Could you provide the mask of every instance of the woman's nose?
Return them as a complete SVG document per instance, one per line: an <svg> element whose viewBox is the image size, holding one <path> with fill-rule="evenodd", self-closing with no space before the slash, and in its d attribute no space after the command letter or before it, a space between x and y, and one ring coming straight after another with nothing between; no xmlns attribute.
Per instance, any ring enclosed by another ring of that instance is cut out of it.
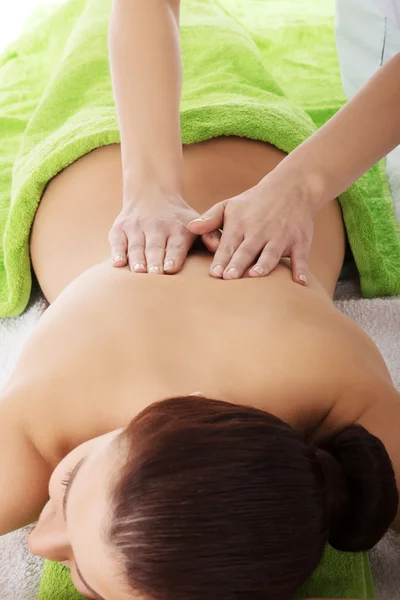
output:
<svg viewBox="0 0 400 600"><path fill-rule="evenodd" d="M61 562L70 561L72 557L72 550L69 542L66 525L63 519L51 518L46 518L39 521L36 527L31 533L28 538L28 545L32 553L50 560L57 562Z"/></svg>

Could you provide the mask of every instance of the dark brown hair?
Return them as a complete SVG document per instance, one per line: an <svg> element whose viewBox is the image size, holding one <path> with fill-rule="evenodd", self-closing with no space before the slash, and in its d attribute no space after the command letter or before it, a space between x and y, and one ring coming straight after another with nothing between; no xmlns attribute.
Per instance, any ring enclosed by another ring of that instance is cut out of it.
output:
<svg viewBox="0 0 400 600"><path fill-rule="evenodd" d="M190 396L170 399L151 405L132 421L121 436L120 442L128 456L118 474L111 495L112 517L107 539L119 553L130 588L147 600L287 600L312 573L319 563L328 540L338 549L356 551L368 550L378 542L395 518L398 504L398 496L393 469L388 455L381 442L360 426L350 426L329 437L316 448L311 447L285 422L262 410L209 399Z"/></svg>

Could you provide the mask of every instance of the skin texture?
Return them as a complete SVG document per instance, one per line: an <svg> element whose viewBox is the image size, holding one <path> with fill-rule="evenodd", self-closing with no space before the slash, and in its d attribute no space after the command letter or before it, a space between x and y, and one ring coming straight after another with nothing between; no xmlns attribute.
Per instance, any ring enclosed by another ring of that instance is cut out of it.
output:
<svg viewBox="0 0 400 600"><path fill-rule="evenodd" d="M128 268L114 269L108 257L107 232L119 209L122 185L120 148L114 145L94 151L65 170L48 185L38 211L31 237L31 252L34 269L43 290L51 304L24 349L0 401L0 484L3 491L0 506L0 534L33 521L49 499L47 487L50 478L50 502L29 542L34 552L70 565L77 585L88 597L96 597L77 580L76 563L90 586L106 600L129 598L117 560L102 539L102 526L108 521L107 486L122 459L110 441L140 411L154 401L200 390L207 396L265 409L288 422L311 441L337 428L357 421L384 440L399 475L400 455L398 444L399 395L394 389L383 360L374 344L358 327L334 308L331 300L344 255L344 232L338 203L331 202L315 217L315 233L310 256L310 282L307 288L294 284L288 265L282 262L268 278L221 281L208 277L212 256L201 248L193 250L180 273L169 277L132 273ZM204 211L227 195L237 195L254 185L283 159L283 154L270 146L251 141L224 138L184 148L186 196L195 210ZM88 457L71 488L66 523L62 514L62 480L83 456Z"/></svg>

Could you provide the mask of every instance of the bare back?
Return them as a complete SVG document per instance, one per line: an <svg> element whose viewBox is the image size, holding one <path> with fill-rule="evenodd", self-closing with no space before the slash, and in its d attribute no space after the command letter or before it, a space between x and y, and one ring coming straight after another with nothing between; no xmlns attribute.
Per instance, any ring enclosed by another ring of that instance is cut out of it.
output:
<svg viewBox="0 0 400 600"><path fill-rule="evenodd" d="M121 194L121 169L118 145L95 151L68 168L47 187L32 232L31 249L34 268L46 296L52 303L24 351L5 392L22 418L28 438L49 464L55 465L68 451L89 439L125 425L148 404L160 399L200 391L211 397L259 407L285 419L305 435L312 438L325 429L371 418L371 400L365 389L391 390L390 378L381 355L366 335L333 307L332 297L344 255L344 234L339 205L333 201L317 216L310 262L311 273L309 289L293 283L288 266L283 262L269 278L220 281L207 276L212 256L199 249L193 250L180 274L171 276L140 275L110 266L107 233L119 210ZM185 149L187 201L200 213L221 199L232 196L254 185L284 157L274 147L244 140L224 139Z"/></svg>

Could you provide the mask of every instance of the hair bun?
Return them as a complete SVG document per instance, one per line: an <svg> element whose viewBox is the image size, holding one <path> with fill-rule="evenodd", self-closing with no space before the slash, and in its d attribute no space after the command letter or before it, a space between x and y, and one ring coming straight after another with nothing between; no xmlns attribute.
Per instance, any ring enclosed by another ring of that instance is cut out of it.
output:
<svg viewBox="0 0 400 600"><path fill-rule="evenodd" d="M355 552L370 550L384 535L396 517L399 501L399 497L392 463L382 442L360 425L351 425L333 434L321 441L316 449L316 457L322 472L325 488L327 512L329 527L329 543L338 550Z"/></svg>

